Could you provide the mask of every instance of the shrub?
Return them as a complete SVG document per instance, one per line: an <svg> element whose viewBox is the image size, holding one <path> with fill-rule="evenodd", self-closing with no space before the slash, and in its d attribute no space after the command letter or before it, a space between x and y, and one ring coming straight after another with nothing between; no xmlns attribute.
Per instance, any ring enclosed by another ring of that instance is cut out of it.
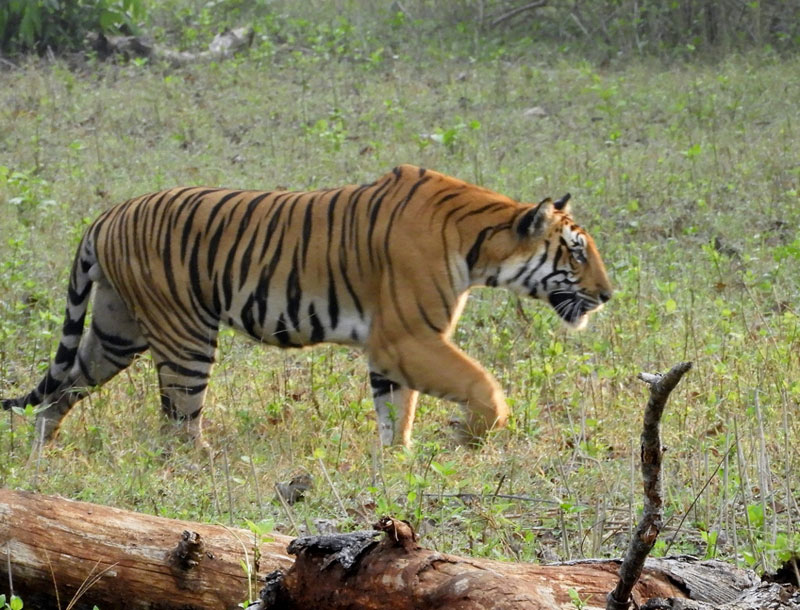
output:
<svg viewBox="0 0 800 610"><path fill-rule="evenodd" d="M145 18L145 0L9 0L0 4L0 51L8 53L31 51L42 53L49 49L56 51L74 50L81 47L86 33L93 31L108 33L131 33L136 31L136 24Z"/></svg>

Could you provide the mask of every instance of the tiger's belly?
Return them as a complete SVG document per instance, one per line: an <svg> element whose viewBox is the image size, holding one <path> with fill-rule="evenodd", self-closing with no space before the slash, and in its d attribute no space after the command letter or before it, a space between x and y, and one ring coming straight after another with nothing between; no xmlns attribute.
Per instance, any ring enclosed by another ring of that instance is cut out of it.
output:
<svg viewBox="0 0 800 610"><path fill-rule="evenodd" d="M220 318L222 322L245 333L260 342L285 348L297 348L325 342L349 345L363 345L369 333L370 321L368 314L356 311L340 310L332 311L327 301L316 299L303 302L296 306L290 306L281 301L270 301L265 304L256 302L248 297L240 307L232 307L230 311L223 313Z"/></svg>

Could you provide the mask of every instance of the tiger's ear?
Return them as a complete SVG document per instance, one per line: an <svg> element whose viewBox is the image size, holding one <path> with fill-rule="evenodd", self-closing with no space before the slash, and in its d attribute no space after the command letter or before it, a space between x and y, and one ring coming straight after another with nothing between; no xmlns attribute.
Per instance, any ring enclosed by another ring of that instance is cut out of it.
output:
<svg viewBox="0 0 800 610"><path fill-rule="evenodd" d="M518 235L525 237L531 237L536 236L542 233L543 229L548 223L552 216L555 205L551 198L544 199L536 206L522 213L517 219L515 228Z"/></svg>
<svg viewBox="0 0 800 610"><path fill-rule="evenodd" d="M562 211L566 214L570 214L570 206L568 203L571 197L571 193L567 193L553 203L556 210Z"/></svg>

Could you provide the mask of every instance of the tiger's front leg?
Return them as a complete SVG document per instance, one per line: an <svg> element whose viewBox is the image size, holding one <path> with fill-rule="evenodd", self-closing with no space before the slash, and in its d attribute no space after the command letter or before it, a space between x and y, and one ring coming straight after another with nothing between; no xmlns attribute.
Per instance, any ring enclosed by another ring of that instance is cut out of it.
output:
<svg viewBox="0 0 800 610"><path fill-rule="evenodd" d="M395 444L411 447L411 435L418 396L418 392L389 379L374 370L370 370L370 381L374 404L376 410L379 435L382 446Z"/></svg>
<svg viewBox="0 0 800 610"><path fill-rule="evenodd" d="M383 378L402 379L405 385L420 392L459 403L465 411L465 419L459 431L459 440L469 442L483 438L489 430L506 426L509 410L503 393L498 384L484 368L441 335L409 336L381 345L379 333L375 333L368 347L371 369L379 373ZM410 438L413 413L397 423L395 439L400 435L405 445Z"/></svg>

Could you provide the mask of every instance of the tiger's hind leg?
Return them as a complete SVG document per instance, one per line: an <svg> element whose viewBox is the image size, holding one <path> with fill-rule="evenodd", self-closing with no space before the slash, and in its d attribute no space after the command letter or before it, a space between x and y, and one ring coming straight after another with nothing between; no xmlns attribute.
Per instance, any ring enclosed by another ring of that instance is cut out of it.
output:
<svg viewBox="0 0 800 610"><path fill-rule="evenodd" d="M63 419L75 403L87 395L91 388L101 386L130 365L138 354L146 350L148 346L138 325L117 293L103 280L97 286L93 299L92 321L89 327L82 335L72 367L55 389L50 389L35 399L46 406L37 413L35 428L35 448L52 438L57 431ZM47 386L48 378L40 386Z"/></svg>
<svg viewBox="0 0 800 610"><path fill-rule="evenodd" d="M391 380L371 368L369 375L375 409L376 409L379 434L382 447L392 444L401 444L406 447L410 447L412 430L418 397L418 392Z"/></svg>
<svg viewBox="0 0 800 610"><path fill-rule="evenodd" d="M202 438L202 419L201 415L209 378L214 362L217 344L216 329L208 329L209 336L206 342L194 341L193 344L182 342L178 352L171 350L166 344L155 339L151 339L151 350L158 374L160 388L162 411L174 422L182 424L185 432L197 448L209 451L209 447Z"/></svg>

